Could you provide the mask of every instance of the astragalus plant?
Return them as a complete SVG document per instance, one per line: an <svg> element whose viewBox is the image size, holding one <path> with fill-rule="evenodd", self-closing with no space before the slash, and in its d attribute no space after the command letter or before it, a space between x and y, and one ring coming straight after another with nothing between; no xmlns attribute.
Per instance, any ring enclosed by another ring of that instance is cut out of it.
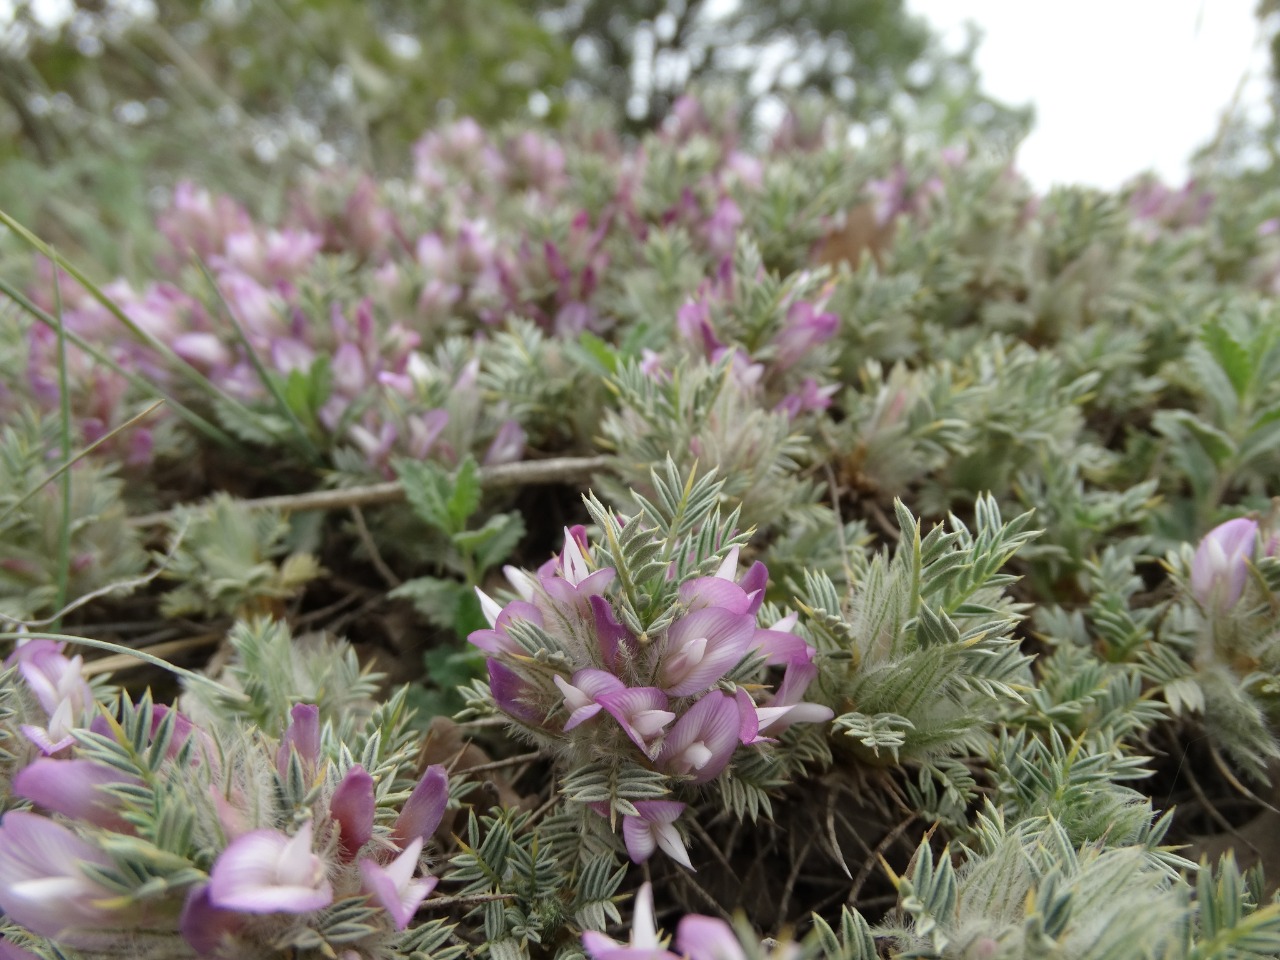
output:
<svg viewBox="0 0 1280 960"><path fill-rule="evenodd" d="M555 130L452 121L425 132L399 178L340 168L309 172L276 210L183 183L157 199L155 266L113 282L1 216L17 270L0 278L0 624L6 662L0 689L0 955L561 960L933 957L1249 957L1279 955L1274 897L1280 682L1277 452L1280 448L1280 198L1211 174L1177 190L1142 181L1115 193L1063 187L1038 196L999 149L974 141L935 152L893 135L851 147L846 124L807 105L771 135L688 99L659 130L632 140L584 108Z"/></svg>

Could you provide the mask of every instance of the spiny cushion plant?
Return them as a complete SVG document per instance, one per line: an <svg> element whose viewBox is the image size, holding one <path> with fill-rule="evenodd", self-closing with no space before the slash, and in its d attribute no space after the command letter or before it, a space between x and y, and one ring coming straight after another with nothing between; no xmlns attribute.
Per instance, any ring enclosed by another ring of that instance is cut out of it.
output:
<svg viewBox="0 0 1280 960"><path fill-rule="evenodd" d="M1269 834L1280 750L1280 529L1270 502L1280 470L1280 200L1214 177L1174 191L1145 179L1116 194L1064 187L1038 197L1003 156L975 142L928 154L888 139L853 148L838 117L782 124L773 140L686 100L660 131L633 142L578 116L557 133L455 122L424 133L403 180L338 169L308 175L277 218L184 182L156 216L166 248L151 274L101 284L8 218L6 242L34 249L26 277L0 278L8 322L0 325L0 609L8 648L0 685L0 956L451 958L798 957L1242 957L1280 954L1280 910L1266 876Z"/></svg>

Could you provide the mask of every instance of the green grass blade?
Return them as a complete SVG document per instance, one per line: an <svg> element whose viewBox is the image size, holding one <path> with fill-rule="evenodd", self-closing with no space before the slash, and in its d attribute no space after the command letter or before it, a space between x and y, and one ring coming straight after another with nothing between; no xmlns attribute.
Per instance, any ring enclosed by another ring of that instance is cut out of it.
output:
<svg viewBox="0 0 1280 960"><path fill-rule="evenodd" d="M24 632L0 632L0 640L41 639L60 641L107 651L138 659L165 670L191 682L213 687L223 696L239 702L249 703L250 697L242 692L231 689L204 675L175 665L146 652L107 641L53 632Z"/></svg>
<svg viewBox="0 0 1280 960"><path fill-rule="evenodd" d="M62 462L67 463L71 457L71 415L69 385L67 369L65 325L63 321L61 290L56 269L54 275L55 316L57 323L57 361L59 388L59 430ZM71 493L71 476L69 471L63 471L61 477L62 509L59 526L57 561L57 577L54 610L61 610L65 605L69 586L70 570L70 537L72 500ZM60 617L52 625L55 631L61 627Z"/></svg>
<svg viewBox="0 0 1280 960"><path fill-rule="evenodd" d="M67 471L77 462L90 454L98 447L106 443L116 436L126 431L144 419L166 402L160 398L142 411L116 427L66 460L62 464L27 491L5 511L0 514L0 525L48 484L57 479Z"/></svg>

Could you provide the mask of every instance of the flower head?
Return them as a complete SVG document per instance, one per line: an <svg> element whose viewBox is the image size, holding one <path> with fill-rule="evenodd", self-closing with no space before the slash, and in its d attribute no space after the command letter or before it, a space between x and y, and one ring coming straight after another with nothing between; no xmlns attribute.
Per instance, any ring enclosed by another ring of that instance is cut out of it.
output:
<svg viewBox="0 0 1280 960"><path fill-rule="evenodd" d="M635 806L640 816L623 816L623 835L628 854L633 862L639 863L645 861L659 848L685 867L692 868L684 842L674 824L684 810L686 805L676 801L635 801Z"/></svg>
<svg viewBox="0 0 1280 960"><path fill-rule="evenodd" d="M424 840L429 839L439 825L448 806L448 777L444 766L436 764L429 766L405 803L395 825L392 836L398 842L409 844L418 839Z"/></svg>
<svg viewBox="0 0 1280 960"><path fill-rule="evenodd" d="M361 859L359 865L363 889L380 905L390 913L397 930L405 930L421 902L432 892L438 882L437 878L428 876L418 880L413 880L424 841L419 837L410 843L390 864L384 867L368 857Z"/></svg>
<svg viewBox="0 0 1280 960"><path fill-rule="evenodd" d="M84 864L107 868L112 865L106 855L67 828L44 817L24 811L9 811L0 822L0 908L8 918L39 935L58 939L72 946L92 941L94 931L119 925L107 904L114 894L84 873Z"/></svg>
<svg viewBox="0 0 1280 960"><path fill-rule="evenodd" d="M339 826L341 847L344 854L350 859L371 839L376 805L373 779L363 766L357 764L349 769L343 779L334 790L330 800L330 814Z"/></svg>
<svg viewBox="0 0 1280 960"><path fill-rule="evenodd" d="M738 706L733 696L718 690L706 694L682 715L664 738L657 759L659 768L676 775L691 775L693 784L707 783L724 770L738 745L741 723Z"/></svg>
<svg viewBox="0 0 1280 960"><path fill-rule="evenodd" d="M663 646L658 674L660 687L671 696L687 696L705 690L722 677L746 652L755 631L754 617L746 613L735 613L728 608L710 607L690 612L670 626Z"/></svg>
<svg viewBox="0 0 1280 960"><path fill-rule="evenodd" d="M300 703L291 708L290 723L280 743L276 757L277 769L282 777L286 777L291 753L296 750L303 765L304 771L314 772L320 756L320 735L319 710L317 705Z"/></svg>
<svg viewBox="0 0 1280 960"><path fill-rule="evenodd" d="M305 913L328 906L333 901L333 892L322 860L312 852L313 827L310 820L291 838L277 830L266 829L251 831L234 840L217 858L210 873L209 900L213 906L245 913Z"/></svg>

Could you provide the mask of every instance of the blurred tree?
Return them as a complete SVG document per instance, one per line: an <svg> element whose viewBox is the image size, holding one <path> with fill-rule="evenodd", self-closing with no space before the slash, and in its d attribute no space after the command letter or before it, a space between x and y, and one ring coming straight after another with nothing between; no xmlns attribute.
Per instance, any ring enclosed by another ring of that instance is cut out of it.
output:
<svg viewBox="0 0 1280 960"><path fill-rule="evenodd" d="M1258 22L1258 41L1266 45L1269 61L1266 101L1261 112L1245 102L1248 75L1243 76L1232 101L1224 106L1219 127L1214 137L1197 151L1192 160L1193 175L1200 178L1211 176L1237 181L1241 189L1250 194L1280 188L1280 0L1259 0L1254 12Z"/></svg>
<svg viewBox="0 0 1280 960"><path fill-rule="evenodd" d="M59 242L89 243L94 258L119 259L118 238L129 217L144 213L147 190L185 175L261 202L279 196L292 171L339 157L387 172L407 165L409 143L443 114L470 115L489 122L528 114L531 99L549 109L568 75L567 49L517 0L423 0L411 3L374 0L75 0L55 22L42 21L36 0L16 0L12 21L0 34L0 159L9 171L0 181L0 205Z"/></svg>
<svg viewBox="0 0 1280 960"><path fill-rule="evenodd" d="M971 33L967 47L956 53L945 52L925 21L908 13L900 0L535 0L542 22L572 45L575 70L569 92L606 97L633 131L652 128L664 117L677 96L692 83L707 86L728 86L742 93L748 117L762 106L799 93L821 93L842 105L857 122L889 117L946 138L968 128L1015 138L1025 132L1031 113L1002 105L981 93L972 56L978 37Z"/></svg>
<svg viewBox="0 0 1280 960"><path fill-rule="evenodd" d="M14 0L12 21L0 31L0 205L70 253L80 252L106 274L129 273L151 253L133 249L153 189L170 187L180 175L240 196L271 213L298 170L340 159L387 174L405 167L410 141L441 117L470 115L483 122L557 115L566 99L607 101L623 125L635 134L654 127L688 85L720 89L742 105L742 115L764 125L777 120L787 99L813 94L840 103L854 122L888 124L941 141L970 128L1001 136L1010 146L1026 128L1030 112L1010 109L982 94L972 59L976 34L961 52L945 52L923 21L907 13L902 0L375 0L63 0L66 10L51 22L38 15L49 3Z"/></svg>

